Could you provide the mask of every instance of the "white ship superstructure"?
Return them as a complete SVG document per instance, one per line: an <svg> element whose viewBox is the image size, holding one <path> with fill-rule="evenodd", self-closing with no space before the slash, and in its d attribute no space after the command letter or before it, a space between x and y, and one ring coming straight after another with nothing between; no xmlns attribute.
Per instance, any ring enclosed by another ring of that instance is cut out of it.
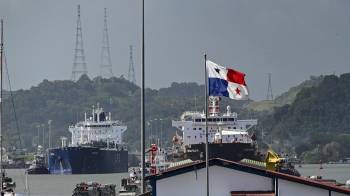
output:
<svg viewBox="0 0 350 196"><path fill-rule="evenodd" d="M96 110L93 106L91 117L88 118L86 112L84 121L79 122L74 125L69 126L69 130L72 135L71 140L71 146L77 146L90 144L96 142L102 142L107 144L123 144L122 134L126 131L127 127L120 122L121 121L112 120L111 113L106 114L102 107L100 107L98 103Z"/></svg>
<svg viewBox="0 0 350 196"><path fill-rule="evenodd" d="M208 118L208 139L209 143L251 143L253 142L250 135L249 136L248 130L257 124L257 119L241 120L237 120L237 113L231 111L230 106L227 106L225 113L220 113L219 100L221 99L218 97L209 97ZM182 139L183 145L187 146L197 144L205 143L205 114L198 112L186 112L182 114L180 121L172 121L172 125L182 131Z"/></svg>

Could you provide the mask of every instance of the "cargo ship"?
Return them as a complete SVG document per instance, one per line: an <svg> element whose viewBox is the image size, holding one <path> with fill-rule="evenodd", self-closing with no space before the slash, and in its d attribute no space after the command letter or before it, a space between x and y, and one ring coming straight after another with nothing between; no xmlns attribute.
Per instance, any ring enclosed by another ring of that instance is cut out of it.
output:
<svg viewBox="0 0 350 196"><path fill-rule="evenodd" d="M220 97L211 96L209 99L207 125L208 123L208 128L209 158L220 158L233 161L238 161L245 159L262 160L263 156L258 152L257 147L256 138L254 134L248 131L257 124L257 119L246 119L242 120L238 119L237 113L231 111L230 106L227 106L225 113L220 111ZM205 160L205 124L206 118L204 113L187 111L182 114L180 120L173 120L171 125L183 133L181 134L176 134L173 138L173 147L170 160L181 161L179 160L191 159L192 161L199 160Z"/></svg>
<svg viewBox="0 0 350 196"><path fill-rule="evenodd" d="M112 120L111 113L107 114L98 103L96 109L93 105L92 113L89 118L85 112L85 120L69 126L69 131L71 134L71 141L67 146L67 138L62 138L62 145L58 148L52 148L48 150L48 167L50 174L94 174L115 173L128 172L128 151L125 144L123 141L123 134L127 128L121 121L116 120Z"/></svg>

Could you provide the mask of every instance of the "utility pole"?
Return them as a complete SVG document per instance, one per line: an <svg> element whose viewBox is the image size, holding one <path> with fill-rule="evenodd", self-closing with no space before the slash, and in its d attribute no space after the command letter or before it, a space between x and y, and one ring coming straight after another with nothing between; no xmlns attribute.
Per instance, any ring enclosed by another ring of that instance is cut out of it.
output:
<svg viewBox="0 0 350 196"><path fill-rule="evenodd" d="M145 194L145 73L144 75L145 67L145 44L144 37L145 39L144 32L144 0L142 0L142 21L141 48L141 128L140 132L141 140L141 187L141 194Z"/></svg>
<svg viewBox="0 0 350 196"><path fill-rule="evenodd" d="M44 150L45 148L45 124L41 124L42 130L42 146Z"/></svg>
<svg viewBox="0 0 350 196"><path fill-rule="evenodd" d="M3 90L3 47L4 43L3 38L3 21L1 18L1 29L0 48L0 88L0 110L1 108L0 115L0 168L1 172L0 181L0 191L2 195L3 193L3 182L5 175L5 173L3 167L3 144L2 125L2 116L3 106L2 102Z"/></svg>
<svg viewBox="0 0 350 196"><path fill-rule="evenodd" d="M52 120L48 120L49 134L49 150L51 147L51 126Z"/></svg>
<svg viewBox="0 0 350 196"><path fill-rule="evenodd" d="M40 143L40 124L38 124L36 125L37 129L37 138L38 136L37 143L37 149Z"/></svg>

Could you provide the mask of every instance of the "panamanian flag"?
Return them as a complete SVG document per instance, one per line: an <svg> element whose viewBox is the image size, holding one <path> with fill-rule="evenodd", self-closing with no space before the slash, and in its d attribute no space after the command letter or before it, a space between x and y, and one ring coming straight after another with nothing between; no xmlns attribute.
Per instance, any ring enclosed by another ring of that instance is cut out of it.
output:
<svg viewBox="0 0 350 196"><path fill-rule="evenodd" d="M245 74L241 72L221 66L211 61L207 60L206 65L208 76L208 82L209 96L223 96L238 100L243 100L248 99L248 94L249 94L247 86L245 82Z"/></svg>

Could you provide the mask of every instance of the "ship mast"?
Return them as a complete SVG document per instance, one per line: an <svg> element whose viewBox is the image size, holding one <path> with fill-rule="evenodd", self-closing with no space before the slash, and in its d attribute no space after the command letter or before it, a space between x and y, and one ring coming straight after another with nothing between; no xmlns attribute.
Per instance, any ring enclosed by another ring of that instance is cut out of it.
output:
<svg viewBox="0 0 350 196"><path fill-rule="evenodd" d="M3 88L3 21L1 18L1 32L0 51L0 90L0 166L1 174L0 179L1 177L0 184L1 182L0 188L1 194L3 190L3 176L4 178L3 161L2 159L3 155L3 150L2 145L3 147L2 126L2 116L3 106L2 102Z"/></svg>

